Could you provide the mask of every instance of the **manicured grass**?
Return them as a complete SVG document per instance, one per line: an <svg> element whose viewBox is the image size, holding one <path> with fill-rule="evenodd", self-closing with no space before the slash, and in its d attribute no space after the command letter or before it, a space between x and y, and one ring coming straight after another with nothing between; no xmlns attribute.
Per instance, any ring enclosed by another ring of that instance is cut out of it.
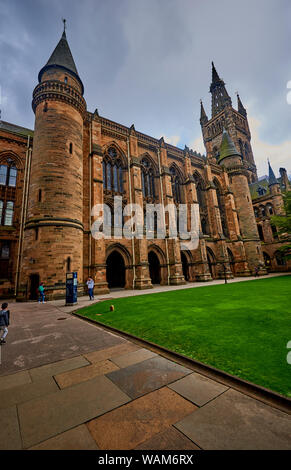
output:
<svg viewBox="0 0 291 470"><path fill-rule="evenodd" d="M209 285L198 288L180 290L129 297L105 301L79 310L78 314L114 327L175 351L282 394L291 397L291 365L287 363L287 344L291 339L291 276L283 276L235 283L224 285ZM108 307L114 303L115 312L110 312Z"/></svg>

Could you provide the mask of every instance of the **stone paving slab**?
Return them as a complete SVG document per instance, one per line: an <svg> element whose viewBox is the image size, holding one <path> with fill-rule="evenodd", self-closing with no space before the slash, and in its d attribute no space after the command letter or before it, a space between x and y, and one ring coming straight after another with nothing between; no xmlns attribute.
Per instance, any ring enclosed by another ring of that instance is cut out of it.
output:
<svg viewBox="0 0 291 470"><path fill-rule="evenodd" d="M234 390L230 389L212 401L185 418L174 425L174 426L200 447L206 450L291 450L291 417L282 412Z"/></svg>
<svg viewBox="0 0 291 470"><path fill-rule="evenodd" d="M91 380L65 389L38 399L22 404L18 406L20 429L25 449L31 447L54 436L88 421L130 401L130 398L104 376L100 376Z"/></svg>
<svg viewBox="0 0 291 470"><path fill-rule="evenodd" d="M26 402L42 396L47 395L59 390L56 383L52 377L48 377L39 382L26 384L6 390L0 391L0 410L8 407Z"/></svg>
<svg viewBox="0 0 291 470"><path fill-rule="evenodd" d="M98 327L77 317L69 315L61 311L50 302L40 307L36 304L32 302L28 303L19 303L11 302L9 305L11 313L11 322L7 339L7 343L1 348L2 356L2 363L0 367L0 376L24 370L30 369L76 356L114 346L125 342L125 340L121 337Z"/></svg>
<svg viewBox="0 0 291 470"><path fill-rule="evenodd" d="M57 375L54 377L60 388L63 389L79 383L84 382L98 376L106 374L112 371L120 369L112 362L108 360L104 360L106 361L101 361L85 367L83 367Z"/></svg>
<svg viewBox="0 0 291 470"><path fill-rule="evenodd" d="M86 354L84 354L84 356L88 361L92 363L97 362L115 357L117 357L120 355L141 349L141 347L132 342L126 341L121 344L108 348L96 351Z"/></svg>
<svg viewBox="0 0 291 470"><path fill-rule="evenodd" d="M87 427L84 424L77 427L56 436L39 444L28 449L29 450L98 450L98 447L96 443L89 432Z"/></svg>
<svg viewBox="0 0 291 470"><path fill-rule="evenodd" d="M160 356L158 356L108 374L107 377L111 380L128 395L132 398L137 398L183 377L193 371Z"/></svg>
<svg viewBox="0 0 291 470"><path fill-rule="evenodd" d="M31 383L31 378L28 371L22 371L14 374L12 374L0 377L0 391L6 390L15 387ZM1 367L0 365L0 369L1 371Z"/></svg>
<svg viewBox="0 0 291 470"><path fill-rule="evenodd" d="M170 388L200 407L227 390L229 387L223 385L213 380L207 378L197 373L193 373L169 385Z"/></svg>
<svg viewBox="0 0 291 470"><path fill-rule="evenodd" d="M144 442L135 448L137 450L200 450L198 446L197 446L191 441L182 434L172 427L165 431L157 434L148 440Z"/></svg>
<svg viewBox="0 0 291 470"><path fill-rule="evenodd" d="M61 373L67 371L78 368L87 366L90 364L83 356L78 356L73 358L60 361L49 364L36 368L30 370L31 377L34 382L42 380L47 377L56 375Z"/></svg>
<svg viewBox="0 0 291 470"><path fill-rule="evenodd" d="M0 411L0 450L20 450L22 447L22 443L19 428L16 405L11 407L7 408Z"/></svg>
<svg viewBox="0 0 291 470"><path fill-rule="evenodd" d="M147 349L143 348L142 349L118 356L111 358L112 362L114 362L118 367L123 368L143 361L153 357L157 356L157 354Z"/></svg>
<svg viewBox="0 0 291 470"><path fill-rule="evenodd" d="M166 429L183 417L191 413L196 409L195 405L184 399L173 391L164 387L121 407L87 423L88 428L99 448L105 450L126 450L133 449L143 442L148 440L160 432Z"/></svg>

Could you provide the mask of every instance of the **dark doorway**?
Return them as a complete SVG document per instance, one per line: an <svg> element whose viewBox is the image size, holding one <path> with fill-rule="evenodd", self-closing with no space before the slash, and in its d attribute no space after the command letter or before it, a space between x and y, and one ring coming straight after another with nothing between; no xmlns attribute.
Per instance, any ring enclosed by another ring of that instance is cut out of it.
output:
<svg viewBox="0 0 291 470"><path fill-rule="evenodd" d="M181 253L181 258L183 273L184 277L186 281L189 281L189 268L187 259L186 255L182 252Z"/></svg>
<svg viewBox="0 0 291 470"><path fill-rule="evenodd" d="M121 254L116 251L114 251L107 257L106 276L109 288L113 288L117 287L124 288L125 286L125 265L124 260Z"/></svg>
<svg viewBox="0 0 291 470"><path fill-rule="evenodd" d="M230 267L233 275L235 275L235 262L234 257L230 249L228 247L227 249L228 255Z"/></svg>
<svg viewBox="0 0 291 470"><path fill-rule="evenodd" d="M207 250L207 259L210 273L212 278L215 279L216 277L216 268L215 270L216 261L213 252L208 247Z"/></svg>
<svg viewBox="0 0 291 470"><path fill-rule="evenodd" d="M157 256L154 252L151 251L148 255L149 269L150 276L151 278L152 284L160 284L161 280L160 269L160 264L159 260Z"/></svg>
<svg viewBox="0 0 291 470"><path fill-rule="evenodd" d="M40 283L40 279L38 274L34 274L30 275L30 288L29 299L32 300L37 300L39 295L38 290L39 285Z"/></svg>

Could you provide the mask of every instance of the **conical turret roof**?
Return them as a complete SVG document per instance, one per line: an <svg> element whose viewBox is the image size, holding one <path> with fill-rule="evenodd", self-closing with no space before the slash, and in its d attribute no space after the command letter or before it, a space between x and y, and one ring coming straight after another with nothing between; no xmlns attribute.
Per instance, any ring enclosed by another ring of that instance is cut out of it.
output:
<svg viewBox="0 0 291 470"><path fill-rule="evenodd" d="M81 85L83 91L83 85L78 73L71 51L68 43L65 30L64 31L60 40L50 57L46 64L41 70L38 77L40 82L43 73L49 68L55 67L59 67L70 73L76 77L79 81Z"/></svg>
<svg viewBox="0 0 291 470"><path fill-rule="evenodd" d="M219 162L225 158L228 157L236 155L241 156L241 155L236 148L234 143L230 137L226 129L223 129L222 143L221 144L220 151Z"/></svg>

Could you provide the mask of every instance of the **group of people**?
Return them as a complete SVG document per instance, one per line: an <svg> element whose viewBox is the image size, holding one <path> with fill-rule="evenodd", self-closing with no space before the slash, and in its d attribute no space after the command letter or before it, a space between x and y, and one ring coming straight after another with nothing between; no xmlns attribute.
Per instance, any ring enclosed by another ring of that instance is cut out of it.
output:
<svg viewBox="0 0 291 470"><path fill-rule="evenodd" d="M90 277L89 277L86 282L88 290L88 293L90 300L94 300L94 280ZM41 303L45 303L45 299L44 284L45 283L41 282L38 288L38 295L39 293L38 302Z"/></svg>

